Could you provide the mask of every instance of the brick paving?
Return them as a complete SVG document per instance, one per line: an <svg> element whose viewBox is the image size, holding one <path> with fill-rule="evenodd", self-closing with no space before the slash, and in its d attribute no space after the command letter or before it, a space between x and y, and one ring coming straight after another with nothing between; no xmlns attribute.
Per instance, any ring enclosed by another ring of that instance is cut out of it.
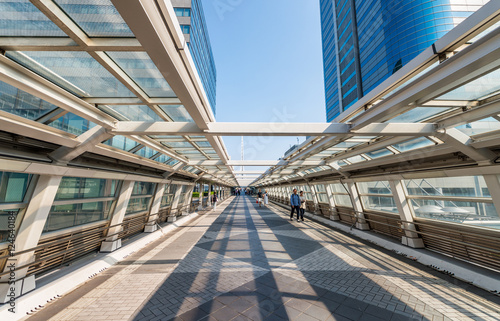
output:
<svg viewBox="0 0 500 321"><path fill-rule="evenodd" d="M301 222L289 221L288 213L279 207L257 208L252 198L241 196L219 206L217 211L205 214L129 257L29 318L33 321L40 320L243 320L432 320L500 320L500 301L498 297L435 271L412 261L312 221Z"/></svg>

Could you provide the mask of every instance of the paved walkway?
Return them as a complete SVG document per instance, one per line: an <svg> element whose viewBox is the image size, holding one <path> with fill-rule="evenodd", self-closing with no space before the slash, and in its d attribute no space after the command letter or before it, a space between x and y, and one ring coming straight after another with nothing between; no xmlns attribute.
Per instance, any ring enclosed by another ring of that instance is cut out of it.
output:
<svg viewBox="0 0 500 321"><path fill-rule="evenodd" d="M259 208L252 197L240 196L209 213L201 216L129 257L118 265L105 271L76 290L51 304L31 317L29 321L42 320L191 320L374 320L500 320L500 306L498 297L453 279L395 254L378 248L314 222L290 222L286 211L278 207Z"/></svg>

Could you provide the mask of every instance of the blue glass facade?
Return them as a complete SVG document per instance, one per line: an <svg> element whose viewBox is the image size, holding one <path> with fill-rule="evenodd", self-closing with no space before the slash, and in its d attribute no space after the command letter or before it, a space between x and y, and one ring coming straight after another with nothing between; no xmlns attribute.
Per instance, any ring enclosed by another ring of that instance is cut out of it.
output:
<svg viewBox="0 0 500 321"><path fill-rule="evenodd" d="M476 9L480 7L475 1L474 6L468 4L468 0L462 0L463 6L451 5L449 0L320 0L325 86L326 109L327 121L332 120L428 47Z"/></svg>
<svg viewBox="0 0 500 321"><path fill-rule="evenodd" d="M188 45L206 93L213 112L216 113L216 69L203 9L202 0L191 0L190 2L183 1L173 2L174 8L183 32L185 34Z"/></svg>

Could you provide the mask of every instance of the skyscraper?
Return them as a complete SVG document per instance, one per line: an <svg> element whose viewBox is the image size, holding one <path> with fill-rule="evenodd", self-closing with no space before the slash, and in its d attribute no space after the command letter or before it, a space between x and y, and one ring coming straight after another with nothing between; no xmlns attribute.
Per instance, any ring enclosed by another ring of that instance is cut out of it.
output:
<svg viewBox="0 0 500 321"><path fill-rule="evenodd" d="M394 73L488 1L488 0L330 0L320 0L325 87L326 109L327 121L331 121L349 107Z"/></svg>
<svg viewBox="0 0 500 321"><path fill-rule="evenodd" d="M216 69L212 51L207 27L201 0L171 0L173 6L179 21L181 28L189 47L206 93L213 112L216 113Z"/></svg>

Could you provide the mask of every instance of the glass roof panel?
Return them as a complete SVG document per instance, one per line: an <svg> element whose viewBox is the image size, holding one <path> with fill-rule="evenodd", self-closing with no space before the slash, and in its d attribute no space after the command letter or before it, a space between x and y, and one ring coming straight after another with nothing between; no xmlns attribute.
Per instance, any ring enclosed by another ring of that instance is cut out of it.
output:
<svg viewBox="0 0 500 321"><path fill-rule="evenodd" d="M159 115L155 113L152 109L145 105L117 105L115 106L107 106L110 108L124 116L128 119L132 121L153 121L158 122L164 121Z"/></svg>
<svg viewBox="0 0 500 321"><path fill-rule="evenodd" d="M143 147L134 153L137 155L140 156L147 158L150 158L156 154L158 152L153 149L146 146Z"/></svg>
<svg viewBox="0 0 500 321"><path fill-rule="evenodd" d="M141 87L148 96L153 97L176 97L175 94L146 52L106 52L118 65L122 69Z"/></svg>
<svg viewBox="0 0 500 321"><path fill-rule="evenodd" d="M401 143L392 145L395 148L399 151L402 152L425 147L433 145L435 145L435 143L431 142L431 141L424 137L420 137L420 138L415 139Z"/></svg>
<svg viewBox="0 0 500 321"><path fill-rule="evenodd" d="M0 36L13 36L34 37L38 36L45 37L67 37L67 35L40 11L28 0L0 0Z"/></svg>
<svg viewBox="0 0 500 321"><path fill-rule="evenodd" d="M156 158L154 160L160 163L164 163L170 160L171 160L171 158L163 154L161 154Z"/></svg>
<svg viewBox="0 0 500 321"><path fill-rule="evenodd" d="M179 122L193 122L192 118L191 117L183 105L161 105L160 106L165 113L174 121Z"/></svg>
<svg viewBox="0 0 500 321"><path fill-rule="evenodd" d="M124 136L115 136L110 139L104 142L104 144L123 150L128 151L135 147L139 144L133 140Z"/></svg>
<svg viewBox="0 0 500 321"><path fill-rule="evenodd" d="M163 145L173 148L188 148L193 146L188 142L185 141L181 142L177 141L179 142L162 142Z"/></svg>
<svg viewBox="0 0 500 321"><path fill-rule="evenodd" d="M342 142L336 145L335 146L335 147L340 148L348 148L356 146L361 144L363 143L355 142Z"/></svg>
<svg viewBox="0 0 500 321"><path fill-rule="evenodd" d="M447 107L416 107L411 110L404 113L386 122L389 123L414 123L423 121L432 117L446 112L455 108Z"/></svg>
<svg viewBox="0 0 500 321"><path fill-rule="evenodd" d="M86 33L91 37L134 37L134 35L127 25L110 0L54 0L62 10L66 12L82 29Z"/></svg>
<svg viewBox="0 0 500 321"><path fill-rule="evenodd" d="M134 94L130 91L109 72L92 57L87 52L52 52L44 51L40 52L34 51L32 52L7 52L6 56L18 62L33 71L80 97L134 97Z"/></svg>
<svg viewBox="0 0 500 321"><path fill-rule="evenodd" d="M203 148L211 147L211 144L207 141L200 141L195 143L198 147Z"/></svg>
<svg viewBox="0 0 500 321"><path fill-rule="evenodd" d="M49 126L65 131L72 134L80 135L97 125L92 122L81 117L71 113L68 113L50 123Z"/></svg>
<svg viewBox="0 0 500 321"><path fill-rule="evenodd" d="M482 120L466 124L456 127L456 128L464 133L469 136L485 133L492 131L499 130L500 130L500 122L495 119L491 117Z"/></svg>
<svg viewBox="0 0 500 321"><path fill-rule="evenodd" d="M359 155L357 155L346 159L349 163L353 164L361 162L366 161L366 159Z"/></svg>
<svg viewBox="0 0 500 321"><path fill-rule="evenodd" d="M382 149L365 153L368 156L373 159L389 155L393 155L393 153L389 150L385 148L383 149Z"/></svg>
<svg viewBox="0 0 500 321"><path fill-rule="evenodd" d="M58 107L30 94L10 85L0 81L0 110L20 116L31 120L35 120L43 116Z"/></svg>
<svg viewBox="0 0 500 321"><path fill-rule="evenodd" d="M452 91L437 98L437 99L442 100L476 100L484 98L489 95L494 94L500 91L500 70L496 70L492 72L483 76L460 87Z"/></svg>

